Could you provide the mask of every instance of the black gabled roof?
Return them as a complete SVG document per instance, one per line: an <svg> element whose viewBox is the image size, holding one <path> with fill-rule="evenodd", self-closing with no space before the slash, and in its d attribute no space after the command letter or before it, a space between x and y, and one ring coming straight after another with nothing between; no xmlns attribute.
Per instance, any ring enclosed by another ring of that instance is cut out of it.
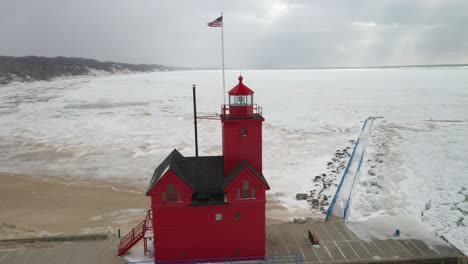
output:
<svg viewBox="0 0 468 264"><path fill-rule="evenodd" d="M156 169L151 180L146 195L153 188L166 171L170 169L172 171L185 183L191 188L196 195L196 198L203 200L208 199L215 194L224 193L222 187L225 178L224 175L224 161L223 156L186 157L180 154L175 148Z"/></svg>
<svg viewBox="0 0 468 264"><path fill-rule="evenodd" d="M236 169L232 172L230 176L226 178L224 174L224 156L218 156L190 157L184 157L175 148L156 169L151 180L146 195L152 189L167 170L171 170L185 183L193 190L192 205L198 205L221 204L225 203L224 198L224 190L240 173L246 167L264 183L269 188L268 184L265 178L260 174L245 161L242 161Z"/></svg>
<svg viewBox="0 0 468 264"><path fill-rule="evenodd" d="M224 179L224 161L223 156L205 156L203 157L188 157L174 160L171 165L171 170L183 180L189 182L188 184L194 191L194 193L219 193L222 187Z"/></svg>
<svg viewBox="0 0 468 264"><path fill-rule="evenodd" d="M153 174L153 176L151 180L146 194L148 195L148 192L153 188L160 178L165 172L168 167L172 162L173 160L183 158L184 156L178 152L175 148L166 158L155 170Z"/></svg>
<svg viewBox="0 0 468 264"><path fill-rule="evenodd" d="M257 172L248 162L244 161L242 161L233 171L228 178L226 178L222 186L223 190L237 177L244 168L247 168L256 176L266 185L268 189L270 188L266 180L263 175Z"/></svg>

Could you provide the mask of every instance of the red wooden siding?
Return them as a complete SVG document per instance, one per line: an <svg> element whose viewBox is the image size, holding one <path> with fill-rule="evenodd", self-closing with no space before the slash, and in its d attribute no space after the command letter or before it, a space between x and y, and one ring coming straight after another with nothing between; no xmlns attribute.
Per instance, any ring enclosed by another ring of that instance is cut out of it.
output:
<svg viewBox="0 0 468 264"><path fill-rule="evenodd" d="M156 260L207 258L235 257L244 256L265 256L265 201L259 200L252 200L247 203L241 204L216 205L208 206L173 206L156 208L153 222L155 237L155 244ZM216 214L222 214L222 220L216 220ZM239 220L235 217L239 215Z"/></svg>
<svg viewBox="0 0 468 264"><path fill-rule="evenodd" d="M248 162L258 173L262 174L262 126L263 118L257 118L253 119L222 119L223 125L223 150L225 171L225 175L229 176L234 169L244 160ZM245 135L242 136L241 129L245 129Z"/></svg>

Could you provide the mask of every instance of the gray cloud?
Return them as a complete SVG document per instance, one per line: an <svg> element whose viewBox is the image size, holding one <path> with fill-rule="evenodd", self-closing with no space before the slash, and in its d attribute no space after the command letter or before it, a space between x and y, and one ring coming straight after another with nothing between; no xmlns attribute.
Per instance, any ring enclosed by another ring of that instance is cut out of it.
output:
<svg viewBox="0 0 468 264"><path fill-rule="evenodd" d="M236 68L270 68L293 67L348 66L415 64L451 63L468 63L468 1L444 0L403 0L381 1L370 0L350 1L292 1L272 0L228 1L208 0L204 1L134 0L44 0L40 1L26 0L1 0L0 5L0 54L11 55L75 56L135 63L159 63L169 65L201 67L218 67L220 63L220 28L208 28L205 23L216 18L222 9L225 15L225 44L226 66Z"/></svg>

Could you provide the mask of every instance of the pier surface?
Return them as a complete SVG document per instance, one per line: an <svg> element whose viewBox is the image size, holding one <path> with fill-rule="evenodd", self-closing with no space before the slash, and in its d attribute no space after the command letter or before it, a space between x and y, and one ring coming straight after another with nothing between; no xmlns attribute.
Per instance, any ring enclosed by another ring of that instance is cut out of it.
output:
<svg viewBox="0 0 468 264"><path fill-rule="evenodd" d="M313 222L301 224L280 224L267 226L267 255L290 253L302 255L304 263L458 263L458 259L462 256L460 252L448 245L441 245L430 247L423 241L415 239L393 238L393 237L383 240L379 239L363 240L359 238L341 221L331 221L327 222ZM319 246L312 246L308 238L308 230L315 232L320 241Z"/></svg>
<svg viewBox="0 0 468 264"><path fill-rule="evenodd" d="M85 263L89 264L108 263L126 263L123 259L116 256L116 247L118 240L114 238L109 239L86 241L85 240L72 242L37 242L31 243L27 246L23 243L0 243L0 264L65 264L80 264Z"/></svg>
<svg viewBox="0 0 468 264"><path fill-rule="evenodd" d="M428 246L424 241L414 239L396 238L364 240L355 235L342 221L332 221L328 222L309 222L302 224L291 224L293 223L271 225L267 225L267 255L286 254L301 254L304 263L330 264L338 263L457 263L462 254L449 245ZM108 239L88 241L64 242L35 242L26 247L21 243L16 244L0 243L0 264L21 264L44 263L52 264L66 263L70 264L87 263L125 263L124 259L116 256L116 246L119 240L113 236ZM318 246L312 246L308 238L308 230L315 232L320 241Z"/></svg>

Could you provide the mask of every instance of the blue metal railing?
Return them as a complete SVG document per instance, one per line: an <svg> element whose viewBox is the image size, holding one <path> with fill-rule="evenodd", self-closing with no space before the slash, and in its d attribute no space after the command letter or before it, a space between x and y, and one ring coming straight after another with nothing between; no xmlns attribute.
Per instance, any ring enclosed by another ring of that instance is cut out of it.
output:
<svg viewBox="0 0 468 264"><path fill-rule="evenodd" d="M147 261L129 262L126 263L131 264L186 264L209 263L215 262L226 263L232 264L249 262L247 263L277 264L282 263L293 263L298 264L303 263L303 259L301 254L275 254L273 255L262 256L244 257L222 258L191 259L181 260L165 260Z"/></svg>
<svg viewBox="0 0 468 264"><path fill-rule="evenodd" d="M347 219L347 215L350 203L352 192L354 188L355 180L356 182L357 174L359 173L362 163L364 156L365 151L363 151L361 155L357 170L356 171L356 175L353 180L352 186L353 186L350 192L349 193L346 205L344 211L344 215L343 217L345 221Z"/></svg>
<svg viewBox="0 0 468 264"><path fill-rule="evenodd" d="M340 194L341 188L346 177L349 171L349 169L354 159L356 149L360 142L361 138L361 137L368 122L381 117L368 117L365 121L362 127L359 135L357 139L349 160L346 166L334 196L330 205L328 208L327 213L325 219L327 222L332 213L338 196ZM349 207L349 203L352 191L351 189L344 211L344 219L346 219L347 211ZM364 150L361 156L358 167L357 173L361 167L362 161L364 154ZM353 182L353 186L356 179L354 177Z"/></svg>

